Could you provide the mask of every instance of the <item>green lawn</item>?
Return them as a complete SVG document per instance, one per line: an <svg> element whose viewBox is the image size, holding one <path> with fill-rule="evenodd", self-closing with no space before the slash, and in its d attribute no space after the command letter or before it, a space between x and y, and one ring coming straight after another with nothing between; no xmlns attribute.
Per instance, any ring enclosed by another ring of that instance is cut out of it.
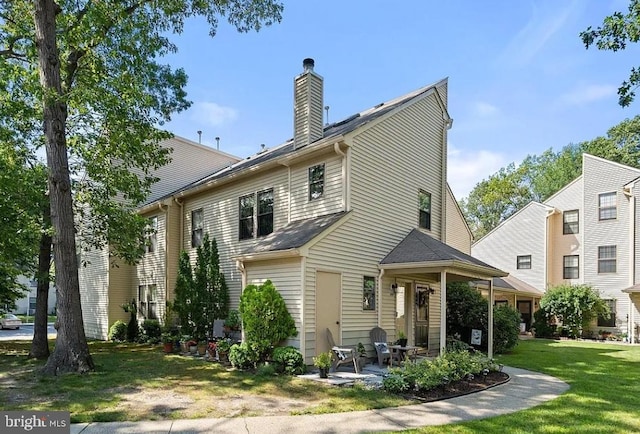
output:
<svg viewBox="0 0 640 434"><path fill-rule="evenodd" d="M23 323L33 323L35 317L32 315L18 314L17 317L21 319ZM56 322L57 316L53 315L49 315L47 321L50 323Z"/></svg>
<svg viewBox="0 0 640 434"><path fill-rule="evenodd" d="M90 348L96 367L95 372L83 375L65 375L58 377L42 377L36 372L44 363L27 359L30 341L0 341L0 401L2 410L57 410L70 411L72 422L105 421L128 421L207 417L228 417L285 414L310 414L371 409L410 404L408 400L360 387L338 388L289 376L274 376L229 370L219 364L188 356L164 355L160 346L90 342Z"/></svg>
<svg viewBox="0 0 640 434"><path fill-rule="evenodd" d="M528 410L505 416L461 424L407 431L425 433L604 433L640 433L640 346L634 346L589 342L538 340L521 341L511 354L498 357L499 362L511 366L542 372L559 378L571 385L570 390L557 399Z"/></svg>

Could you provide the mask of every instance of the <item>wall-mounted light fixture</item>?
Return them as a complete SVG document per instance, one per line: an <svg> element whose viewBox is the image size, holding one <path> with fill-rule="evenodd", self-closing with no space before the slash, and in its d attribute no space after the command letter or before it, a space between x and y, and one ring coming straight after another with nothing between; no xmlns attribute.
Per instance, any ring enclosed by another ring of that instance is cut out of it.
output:
<svg viewBox="0 0 640 434"><path fill-rule="evenodd" d="M390 293L391 295L395 295L397 293L398 285L395 283L393 283L390 288Z"/></svg>
<svg viewBox="0 0 640 434"><path fill-rule="evenodd" d="M433 294L435 293L435 289L429 286L428 285L427 290L430 293L428 294Z"/></svg>

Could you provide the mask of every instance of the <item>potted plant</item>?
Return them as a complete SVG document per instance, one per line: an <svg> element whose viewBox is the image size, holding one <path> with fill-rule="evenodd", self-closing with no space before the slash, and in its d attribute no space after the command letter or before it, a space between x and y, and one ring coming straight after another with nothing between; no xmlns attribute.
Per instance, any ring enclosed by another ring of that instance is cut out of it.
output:
<svg viewBox="0 0 640 434"><path fill-rule="evenodd" d="M317 357L313 357L313 363L319 370L319 374L320 378L328 378L328 373L331 366L331 352L322 352Z"/></svg>
<svg viewBox="0 0 640 434"><path fill-rule="evenodd" d="M228 356L230 348L231 348L231 344L230 340L225 338L226 339L221 339L216 342L216 347L218 359L220 361L224 361L228 360Z"/></svg>
<svg viewBox="0 0 640 434"><path fill-rule="evenodd" d="M206 354L207 348L207 340L203 339L199 339L197 343L197 349L198 355L203 356Z"/></svg>
<svg viewBox="0 0 640 434"><path fill-rule="evenodd" d="M398 339L397 340L397 344L401 346L402 347L406 347L407 345L408 340L406 335L403 330L399 330L397 334Z"/></svg>
<svg viewBox="0 0 640 434"><path fill-rule="evenodd" d="M166 353L172 353L173 351L173 346L175 338L174 337L171 333L165 332L161 334L161 338L163 343L163 351Z"/></svg>
<svg viewBox="0 0 640 434"><path fill-rule="evenodd" d="M241 319L238 310L230 310L228 316L225 321L224 326L225 330L227 334L232 340L236 341L240 340L240 335L239 331L241 327Z"/></svg>
<svg viewBox="0 0 640 434"><path fill-rule="evenodd" d="M367 357L366 350L364 344L358 341L357 348L358 357L357 361L359 369L359 371L363 371L365 364L366 366Z"/></svg>

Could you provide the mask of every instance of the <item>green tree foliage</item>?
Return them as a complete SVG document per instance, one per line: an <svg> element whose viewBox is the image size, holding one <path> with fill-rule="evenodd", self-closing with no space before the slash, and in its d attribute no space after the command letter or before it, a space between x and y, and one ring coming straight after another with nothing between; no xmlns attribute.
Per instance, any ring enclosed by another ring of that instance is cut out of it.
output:
<svg viewBox="0 0 640 434"><path fill-rule="evenodd" d="M570 336L575 337L581 336L583 330L600 315L606 318L610 316L610 311L608 305L601 299L597 290L590 286L585 284L575 285L564 284L552 288L547 291L540 301L540 309L545 313L547 318L554 317L568 330Z"/></svg>
<svg viewBox="0 0 640 434"><path fill-rule="evenodd" d="M204 234L202 245L198 247L195 268L191 268L190 261L187 253L183 251L179 259L174 308L180 319L183 334L188 334L199 340L205 339L212 332L214 320L227 318L229 311L229 294L224 275L220 269L219 256L216 239L210 239L208 234Z"/></svg>
<svg viewBox="0 0 640 434"><path fill-rule="evenodd" d="M617 11L611 15L604 18L603 25L594 29L590 26L584 31L579 34L587 49L591 46L595 44L598 49L603 50L617 51L626 49L628 43L636 43L640 38L640 0L631 0L628 7L628 13L624 13ZM632 67L629 78L622 83L618 90L619 100L619 105L623 107L629 106L634 99L635 95L635 90L640 84L640 68L636 67Z"/></svg>
<svg viewBox="0 0 640 434"><path fill-rule="evenodd" d="M482 338L482 347L486 348L488 339L488 302L479 291L471 287L465 282L455 282L447 284L447 304L446 319L448 336L459 336L463 342L470 343L471 329L478 329L483 331ZM520 314L514 309L508 306L494 307L493 342L494 353L501 353L509 350L516 346L519 332Z"/></svg>
<svg viewBox="0 0 640 434"><path fill-rule="evenodd" d="M45 144L51 209L58 304L59 331L56 346L44 369L48 373L93 370L93 365L86 342L81 312L76 253L76 236L83 247L103 247L108 240L112 252L128 261L135 260L140 253L144 221L132 211L142 203L154 181L153 171L169 160L168 150L159 146L159 141L170 135L154 127L170 119L171 114L189 107L184 88L187 78L185 72L161 63L162 57L177 50L169 36L182 32L186 19L202 15L210 25L210 36L215 35L221 17L244 33L281 20L282 4L273 0L236 0L224 1L174 0L143 1L113 0L96 1L86 0L0 0L0 110L3 128L3 139L10 143Z"/></svg>
<svg viewBox="0 0 640 434"><path fill-rule="evenodd" d="M294 321L287 308L284 300L271 281L267 280L261 285L248 285L244 290L240 300L239 310L243 323L243 329L246 342L258 356L258 360L263 361L269 359L274 347L287 338L297 336L297 332Z"/></svg>
<svg viewBox="0 0 640 434"><path fill-rule="evenodd" d="M479 239L531 201L543 202L579 176L582 171L582 154L586 153L633 167L640 167L640 115L626 120L608 130L606 136L576 144L568 144L556 153L551 148L538 155L528 155L519 166L511 164L477 184L466 199L460 201L461 208L464 212L475 239Z"/></svg>

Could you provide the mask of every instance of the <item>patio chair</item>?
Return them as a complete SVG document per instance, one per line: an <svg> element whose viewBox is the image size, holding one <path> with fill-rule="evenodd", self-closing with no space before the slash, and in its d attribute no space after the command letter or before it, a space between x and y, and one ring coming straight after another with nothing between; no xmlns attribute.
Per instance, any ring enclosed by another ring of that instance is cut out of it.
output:
<svg viewBox="0 0 640 434"><path fill-rule="evenodd" d="M212 333L213 331L212 338L217 339L225 337L224 328L225 319L215 319L214 321L213 328Z"/></svg>
<svg viewBox="0 0 640 434"><path fill-rule="evenodd" d="M392 356L389 348L389 344L387 341L387 334L385 330L379 327L375 327L370 330L370 336L371 342L377 353L379 367L382 368L385 361L390 361Z"/></svg>
<svg viewBox="0 0 640 434"><path fill-rule="evenodd" d="M336 345L331 331L327 327L326 334L329 345L331 347L332 359L332 365L331 370L335 372L340 365L352 363L354 367L355 373L359 373L359 370L357 360L357 352L355 348L351 347L340 347Z"/></svg>

